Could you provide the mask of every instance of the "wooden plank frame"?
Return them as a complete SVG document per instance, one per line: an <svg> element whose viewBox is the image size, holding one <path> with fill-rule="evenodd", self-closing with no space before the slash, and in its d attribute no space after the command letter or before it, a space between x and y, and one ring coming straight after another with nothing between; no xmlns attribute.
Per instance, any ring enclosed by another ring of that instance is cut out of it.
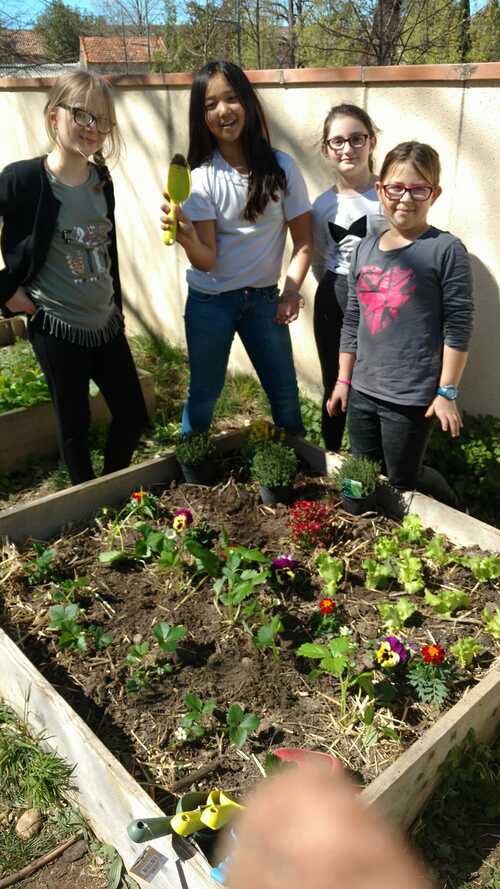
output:
<svg viewBox="0 0 500 889"><path fill-rule="evenodd" d="M139 817L158 817L163 814L142 789L4 632L0 630L0 694L21 717L24 713L35 731L44 731L51 737L50 743L67 761L75 764L76 803L89 821L97 836L115 846L129 869L144 848L131 842L126 833L127 822ZM482 680L445 714L391 766L362 791L362 798L369 804L374 804L402 827L409 827L439 781L438 769L450 750L463 740L469 729L474 729L479 739L487 741L494 736L500 725L500 662L496 662ZM0 512L0 535L22 543L27 537L49 538L68 525L84 522L100 506L119 502L137 488L164 485L179 476L179 468L172 454L35 501L36 502ZM426 524L448 535L456 544L468 546L475 535L475 545L500 553L500 531L442 505L422 495L408 494L403 505L406 512L421 514ZM191 845L176 839L175 850L169 837L150 842L169 859L162 871L149 883L140 882L142 889L214 889L218 885L211 879L207 862ZM303 462L316 472L330 475L341 463L341 458L303 440L289 438ZM245 431L220 436L216 445L221 453L237 449L246 437Z"/></svg>

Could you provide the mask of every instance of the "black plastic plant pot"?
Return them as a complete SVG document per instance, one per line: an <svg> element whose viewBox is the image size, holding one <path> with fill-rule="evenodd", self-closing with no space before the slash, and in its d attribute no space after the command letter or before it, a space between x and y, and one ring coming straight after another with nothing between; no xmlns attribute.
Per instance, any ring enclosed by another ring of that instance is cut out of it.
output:
<svg viewBox="0 0 500 889"><path fill-rule="evenodd" d="M357 498L352 497L346 494L342 493L342 499L345 511L353 515L361 515L370 511L376 511L377 501L376 491L371 493L371 494Z"/></svg>
<svg viewBox="0 0 500 889"><path fill-rule="evenodd" d="M287 505L291 503L293 496L293 486L275 486L271 487L259 484L259 486L261 499L264 504L272 506L279 503Z"/></svg>
<svg viewBox="0 0 500 889"><path fill-rule="evenodd" d="M217 466L213 459L209 459L195 464L190 464L180 463L181 468L186 482L192 484L208 486L212 486L216 483L217 473Z"/></svg>

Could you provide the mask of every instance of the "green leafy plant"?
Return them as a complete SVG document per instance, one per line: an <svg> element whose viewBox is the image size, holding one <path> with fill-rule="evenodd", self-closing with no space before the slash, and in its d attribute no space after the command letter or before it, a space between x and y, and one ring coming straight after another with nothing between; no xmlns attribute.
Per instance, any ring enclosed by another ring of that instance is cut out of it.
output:
<svg viewBox="0 0 500 889"><path fill-rule="evenodd" d="M231 624L235 623L238 619L243 602L251 596L259 585L265 583L269 575L269 569L270 559L257 549L249 549L245 547L230 547L226 550L227 558L223 561L222 576L216 580L213 586L215 594L215 605L220 601L226 607L228 619ZM261 567L257 569L247 566L253 563L258 563Z"/></svg>
<svg viewBox="0 0 500 889"><path fill-rule="evenodd" d="M413 657L407 672L407 680L409 684L415 691L418 699L423 703L427 703L440 708L449 694L449 686L455 677L455 672L452 666L446 662L444 650L440 646L434 645L422 646L420 654Z"/></svg>
<svg viewBox="0 0 500 889"><path fill-rule="evenodd" d="M20 408L32 406L43 402L50 401L50 395L45 378L35 359L33 352L29 343L18 343L8 349L2 349L0 353L0 413Z"/></svg>
<svg viewBox="0 0 500 889"><path fill-rule="evenodd" d="M319 661L319 666L309 675L313 677L321 673L328 673L338 678L341 692L340 715L341 719L345 717L348 686L352 683L352 672L354 667L353 655L357 647L348 634L332 638L326 644L310 643L304 643L296 651L297 655Z"/></svg>
<svg viewBox="0 0 500 889"><path fill-rule="evenodd" d="M471 570L475 579L481 582L488 582L500 578L500 555L492 555L483 557L466 557L462 559L462 564Z"/></svg>
<svg viewBox="0 0 500 889"><path fill-rule="evenodd" d="M211 436L207 433L194 433L181 437L175 446L175 455L179 463L187 465L195 465L211 459L215 456L215 445Z"/></svg>
<svg viewBox="0 0 500 889"><path fill-rule="evenodd" d="M366 587L369 589L384 590L388 588L395 577L395 570L387 560L383 563L367 558L362 561L362 568L366 571L365 580Z"/></svg>
<svg viewBox="0 0 500 889"><path fill-rule="evenodd" d="M433 593L428 590L425 591L424 600L435 612L446 617L451 617L453 612L462 608L467 608L470 604L470 597L468 593L460 590L442 589L437 593Z"/></svg>
<svg viewBox="0 0 500 889"><path fill-rule="evenodd" d="M361 487L361 494L358 496L367 496L374 492L380 484L379 478L381 470L380 464L361 457L348 456L344 459L340 468L336 470L333 476L334 483L339 490L343 491L349 481L356 481L360 483Z"/></svg>
<svg viewBox="0 0 500 889"><path fill-rule="evenodd" d="M321 405L309 398L301 396L300 401L300 406L302 419L305 431L305 439L315 444L320 445L322 441L322 414Z"/></svg>
<svg viewBox="0 0 500 889"><path fill-rule="evenodd" d="M397 560L397 580L402 583L405 591L411 594L417 593L424 589L424 581L422 575L422 569L423 567L421 559L414 555L411 549L407 548L401 551Z"/></svg>
<svg viewBox="0 0 500 889"><path fill-rule="evenodd" d="M144 660L148 654L150 646L148 640L141 643L136 643L129 647L125 660L126 665L131 668L131 672L126 684L127 691L135 693L145 689L149 687L152 676L151 666L144 665Z"/></svg>
<svg viewBox="0 0 500 889"><path fill-rule="evenodd" d="M68 579L59 582L57 586L54 590L51 590L51 600L55 603L66 603L73 602L79 595L82 590L88 589L89 585L88 579L85 577L78 577L72 580Z"/></svg>
<svg viewBox="0 0 500 889"><path fill-rule="evenodd" d="M187 633L187 627L183 625L171 625L162 621L153 627L152 633L156 640L161 651L166 654L175 652L179 641L185 637Z"/></svg>
<svg viewBox="0 0 500 889"><path fill-rule="evenodd" d="M489 607L485 607L482 612L482 619L488 632L496 639L500 639L500 606L495 606L495 612L490 611Z"/></svg>
<svg viewBox="0 0 500 889"><path fill-rule="evenodd" d="M226 716L226 724L230 742L239 748L245 744L249 735L257 730L260 724L260 718L251 713L247 713L239 704L232 704L227 711Z"/></svg>
<svg viewBox="0 0 500 889"><path fill-rule="evenodd" d="M198 740L205 736L209 720L212 716L216 703L215 699L210 699L204 702L195 694L189 693L184 698L184 703L188 710L181 720L181 726L184 730L186 734L185 740Z"/></svg>
<svg viewBox="0 0 500 889"><path fill-rule="evenodd" d="M425 538L425 533L422 522L419 516L415 515L406 515L403 519L402 525L395 530L395 537L401 541L420 546Z"/></svg>
<svg viewBox="0 0 500 889"><path fill-rule="evenodd" d="M456 561L456 557L445 549L445 537L442 535L435 535L429 542L424 551L424 557L439 566L444 566L453 562Z"/></svg>
<svg viewBox="0 0 500 889"><path fill-rule="evenodd" d="M298 459L295 451L278 441L266 440L257 444L251 462L250 469L252 477L257 483L270 488L290 485L297 474L298 466Z"/></svg>
<svg viewBox="0 0 500 889"><path fill-rule="evenodd" d="M271 648L274 656L278 657L280 652L277 643L277 638L283 630L283 625L279 615L275 615L269 622L262 625L253 637L253 643L257 649Z"/></svg>
<svg viewBox="0 0 500 889"><path fill-rule="evenodd" d="M59 634L57 641L59 648L64 649L75 649L83 652L87 650L86 634L84 629L78 621L84 614L83 610L75 603L67 605L58 604L49 608L50 623L48 629L53 630L57 630Z"/></svg>
<svg viewBox="0 0 500 889"><path fill-rule="evenodd" d="M324 594L327 596L335 596L338 586L344 575L344 565L343 560L331 556L323 552L318 555L315 560L315 564L319 572L321 578L324 584Z"/></svg>
<svg viewBox="0 0 500 889"><path fill-rule="evenodd" d="M396 628L401 627L417 612L417 606L405 597L400 597L393 603L377 603L377 608L383 620L386 627L392 627Z"/></svg>
<svg viewBox="0 0 500 889"><path fill-rule="evenodd" d="M481 646L473 636L465 636L458 640L450 646L449 651L456 660L461 668L465 669L470 666L478 655L484 650L482 644Z"/></svg>
<svg viewBox="0 0 500 889"><path fill-rule="evenodd" d="M34 559L25 560L24 567L28 582L31 586L45 583L52 580L54 581L58 579L55 567L56 550L52 547L47 547L40 543L35 542L33 545L36 555Z"/></svg>
<svg viewBox="0 0 500 889"><path fill-rule="evenodd" d="M111 633L105 631L102 627L95 625L90 625L87 631L87 635L93 639L96 651L102 651L113 642L113 637Z"/></svg>
<svg viewBox="0 0 500 889"><path fill-rule="evenodd" d="M400 552L401 548L400 542L396 536L388 537L390 536L380 536L374 544L373 551L378 560L385 561L393 558L397 558Z"/></svg>

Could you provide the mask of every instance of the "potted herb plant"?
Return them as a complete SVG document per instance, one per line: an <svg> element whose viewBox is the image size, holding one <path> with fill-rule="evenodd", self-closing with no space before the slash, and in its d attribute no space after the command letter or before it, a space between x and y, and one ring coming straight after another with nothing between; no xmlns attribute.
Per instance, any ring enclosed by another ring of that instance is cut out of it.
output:
<svg viewBox="0 0 500 889"><path fill-rule="evenodd" d="M210 485L214 484L216 478L215 447L213 440L208 433L193 433L182 438L176 443L175 454L180 465L186 482L191 484Z"/></svg>
<svg viewBox="0 0 500 889"><path fill-rule="evenodd" d="M334 481L341 494L345 510L354 515L360 515L368 511L376 509L377 499L377 488L380 482L379 478L381 470L380 464L363 457L348 456L344 460L341 467L337 470L334 476Z"/></svg>
<svg viewBox="0 0 500 889"><path fill-rule="evenodd" d="M251 476L259 485L261 498L264 504L271 505L278 503L290 503L292 496L292 484L298 469L298 459L294 450L277 441L269 440L261 442L256 448L251 463Z"/></svg>

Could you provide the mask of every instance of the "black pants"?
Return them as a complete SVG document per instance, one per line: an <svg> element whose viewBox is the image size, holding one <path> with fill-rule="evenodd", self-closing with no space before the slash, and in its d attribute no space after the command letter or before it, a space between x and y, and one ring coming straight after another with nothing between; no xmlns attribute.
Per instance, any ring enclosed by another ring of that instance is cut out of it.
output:
<svg viewBox="0 0 500 889"><path fill-rule="evenodd" d="M59 448L73 484L79 484L95 477L91 461L88 438L90 425L89 383L92 379L100 389L112 416L105 451L103 475L127 467L142 432L148 422L147 412L135 365L123 330L106 344L94 347L84 347L58 338L41 330L39 319L35 317L28 325L28 336L48 384L57 420Z"/></svg>
<svg viewBox="0 0 500 889"><path fill-rule="evenodd" d="M326 405L338 376L340 337L344 313L347 301L347 277L327 271L322 278L316 291L314 307L314 334L321 367L323 387L324 391L322 406L322 433L326 449L336 452L340 449L347 416L343 413L337 416L330 417L326 409Z"/></svg>
<svg viewBox="0 0 500 889"><path fill-rule="evenodd" d="M349 397L348 419L349 437L353 455L381 463L382 469L394 486L406 490L419 490L454 508L459 508L458 498L440 473L422 465L432 428L432 421L425 418L427 406L408 406L385 401L352 389Z"/></svg>

